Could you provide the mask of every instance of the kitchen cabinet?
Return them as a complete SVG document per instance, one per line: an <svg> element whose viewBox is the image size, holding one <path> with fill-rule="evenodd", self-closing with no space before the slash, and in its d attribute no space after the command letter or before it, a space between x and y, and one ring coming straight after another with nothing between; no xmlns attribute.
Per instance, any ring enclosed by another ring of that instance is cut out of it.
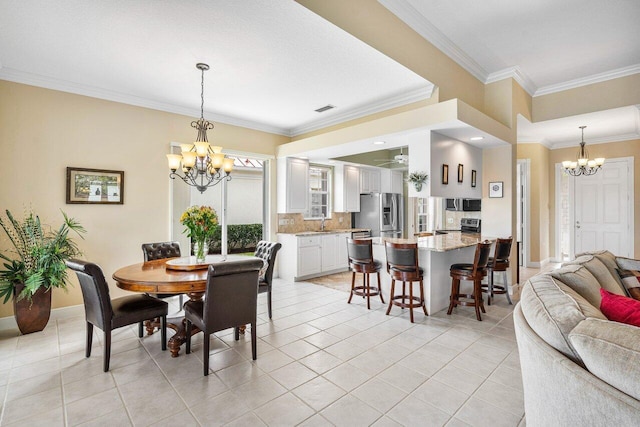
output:
<svg viewBox="0 0 640 427"><path fill-rule="evenodd" d="M295 281L347 270L347 256L346 239L350 237L350 233L319 233L307 235L279 234L277 239L282 245L278 258L278 268L279 276L286 280Z"/></svg>
<svg viewBox="0 0 640 427"><path fill-rule="evenodd" d="M334 177L335 181L334 192L334 212L360 212L360 168L349 165L337 165L334 169Z"/></svg>
<svg viewBox="0 0 640 427"><path fill-rule="evenodd" d="M364 168L362 168L360 172L360 193L377 193L381 192L381 173L379 170Z"/></svg>
<svg viewBox="0 0 640 427"><path fill-rule="evenodd" d="M279 158L277 163L278 171L277 178L278 186L277 191L278 213L304 213L307 209L309 190L309 163L307 159L288 158Z"/></svg>
<svg viewBox="0 0 640 427"><path fill-rule="evenodd" d="M391 191L389 192L403 194L404 188L404 176L402 171L391 171Z"/></svg>

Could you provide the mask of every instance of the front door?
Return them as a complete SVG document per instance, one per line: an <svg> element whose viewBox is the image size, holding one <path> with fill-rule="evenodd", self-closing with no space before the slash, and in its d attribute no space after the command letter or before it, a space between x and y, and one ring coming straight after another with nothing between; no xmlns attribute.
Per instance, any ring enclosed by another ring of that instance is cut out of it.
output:
<svg viewBox="0 0 640 427"><path fill-rule="evenodd" d="M574 198L575 211L574 220L574 253L579 254L586 251L607 250L618 256L633 257L633 240L631 223L633 219L629 193L633 190L632 163L630 159L612 159L606 161L601 170L594 175L588 176L581 176L573 178L575 187Z"/></svg>

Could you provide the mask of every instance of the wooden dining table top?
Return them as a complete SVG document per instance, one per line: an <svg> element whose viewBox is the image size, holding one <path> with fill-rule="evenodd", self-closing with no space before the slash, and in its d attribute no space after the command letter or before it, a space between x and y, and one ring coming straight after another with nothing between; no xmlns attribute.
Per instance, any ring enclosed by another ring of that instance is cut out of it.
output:
<svg viewBox="0 0 640 427"><path fill-rule="evenodd" d="M163 294L186 293L205 293L206 287L208 268L185 271L166 269L166 261L176 258L167 258L134 264L121 268L114 272L112 276L119 288L130 291ZM225 259L220 255L207 255L208 264L214 265L227 261L245 259L250 259L253 257L241 255L227 255Z"/></svg>

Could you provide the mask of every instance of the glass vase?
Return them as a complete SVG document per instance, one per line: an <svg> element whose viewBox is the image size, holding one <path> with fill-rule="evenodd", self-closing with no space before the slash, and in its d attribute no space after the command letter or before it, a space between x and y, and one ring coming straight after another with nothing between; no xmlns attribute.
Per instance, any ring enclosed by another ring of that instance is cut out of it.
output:
<svg viewBox="0 0 640 427"><path fill-rule="evenodd" d="M196 258L196 262L201 263L205 261L206 256L208 253L208 245L206 241L196 241L194 244L194 253Z"/></svg>

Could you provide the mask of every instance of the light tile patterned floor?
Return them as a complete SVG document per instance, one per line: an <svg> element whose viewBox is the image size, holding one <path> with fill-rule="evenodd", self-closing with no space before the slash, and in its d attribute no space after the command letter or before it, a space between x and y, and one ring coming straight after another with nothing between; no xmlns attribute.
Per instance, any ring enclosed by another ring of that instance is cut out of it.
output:
<svg viewBox="0 0 640 427"><path fill-rule="evenodd" d="M523 426L524 405L518 353L513 331L512 308L501 295L478 323L472 308L459 306L451 317L440 311L428 317L416 313L416 324L410 324L407 312L395 306L390 316L385 315L386 306L374 299L370 311L361 297L348 304L345 292L305 282L292 284L277 280L274 286L274 320L267 320L265 294L259 296L258 360L252 363L249 335L236 343L230 330L212 337L210 360L211 375L202 377L202 333L194 338L193 353L172 359L169 353L160 351L159 333L138 340L136 326L115 331L110 373L102 373L101 331L96 330L92 358L84 358L84 315L81 308L56 312L45 331L20 337L15 330L0 330L0 381L1 425L92 426L158 425L303 426L398 426L467 426Z"/></svg>

